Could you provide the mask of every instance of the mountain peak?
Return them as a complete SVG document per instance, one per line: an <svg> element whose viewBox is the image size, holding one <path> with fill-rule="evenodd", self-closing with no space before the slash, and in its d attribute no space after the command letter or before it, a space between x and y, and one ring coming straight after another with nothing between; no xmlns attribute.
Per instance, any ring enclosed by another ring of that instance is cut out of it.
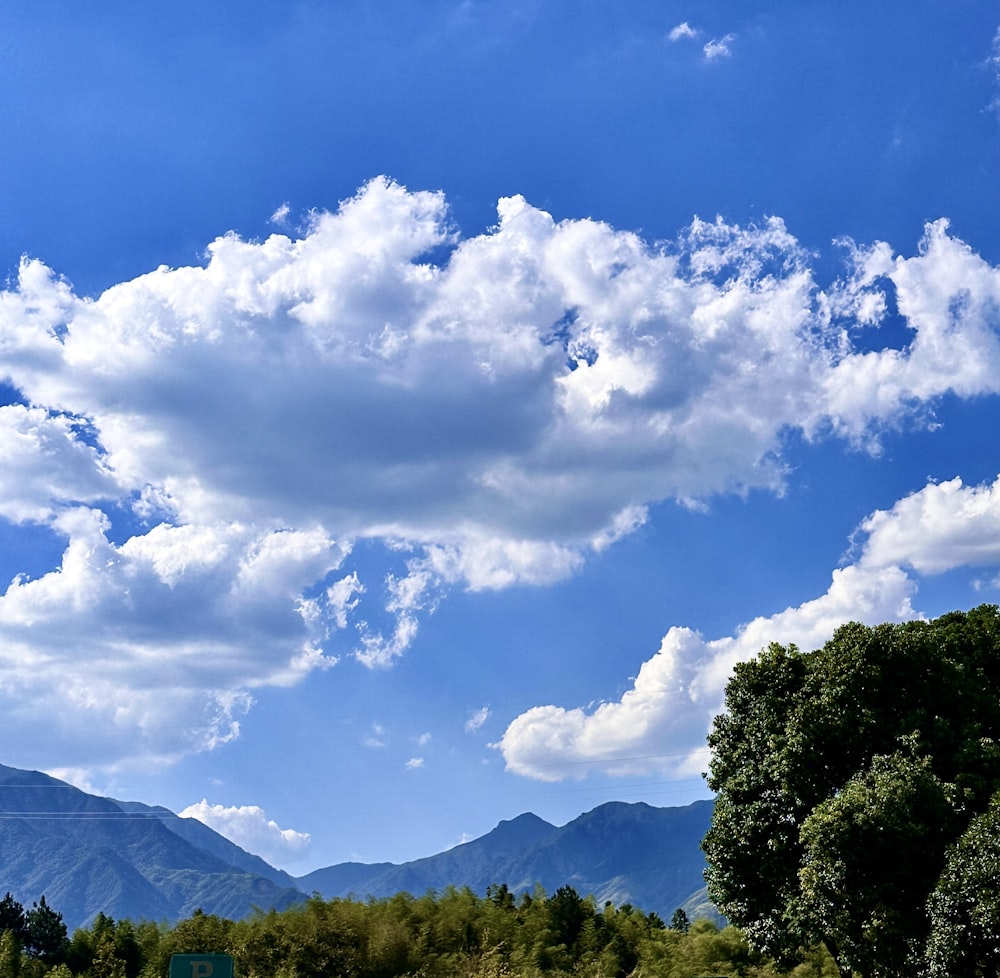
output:
<svg viewBox="0 0 1000 978"><path fill-rule="evenodd" d="M642 803L609 802L558 828L530 812L501 822L488 834L433 856L397 865L344 864L316 871L298 882L305 888L314 889L327 898L352 896L383 898L403 891L414 894L465 886L482 895L489 886L502 883L515 893L532 891L537 883L550 895L563 885L571 885L582 895L593 895L599 901L626 902L668 916L681 906L702 910L705 860L699 844L708 827L713 803L704 800L682 808L658 808Z"/></svg>

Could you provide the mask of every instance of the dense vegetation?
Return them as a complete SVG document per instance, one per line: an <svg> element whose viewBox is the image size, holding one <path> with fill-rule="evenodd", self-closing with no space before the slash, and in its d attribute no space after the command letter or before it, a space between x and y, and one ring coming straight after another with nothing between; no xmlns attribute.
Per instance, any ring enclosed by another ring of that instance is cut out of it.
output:
<svg viewBox="0 0 1000 978"><path fill-rule="evenodd" d="M797 960L800 948L822 942L836 959L840 975L870 978L972 978L1000 973L1000 611L993 605L932 620L870 628L854 623L839 628L830 642L812 653L774 644L751 661L738 665L727 687L725 712L717 718L709 740L713 754L709 784L717 793L711 826L703 846L709 861L709 895L728 919L742 928L752 945L786 963Z"/></svg>
<svg viewBox="0 0 1000 978"><path fill-rule="evenodd" d="M792 971L782 972L749 947L739 931L701 919L690 924L681 910L667 927L659 917L625 905L599 907L566 886L547 897L542 890L517 898L501 884L480 898L465 888L416 898L404 893L383 900L313 899L284 911L261 913L239 922L199 912L173 926L148 922L115 921L103 915L68 939L66 932L42 954L34 943L23 943L12 928L0 935L0 978L166 978L172 953L223 953L233 955L236 978L541 978L627 978L686 978L703 975L749 978L830 978L837 973L826 952L817 950Z"/></svg>

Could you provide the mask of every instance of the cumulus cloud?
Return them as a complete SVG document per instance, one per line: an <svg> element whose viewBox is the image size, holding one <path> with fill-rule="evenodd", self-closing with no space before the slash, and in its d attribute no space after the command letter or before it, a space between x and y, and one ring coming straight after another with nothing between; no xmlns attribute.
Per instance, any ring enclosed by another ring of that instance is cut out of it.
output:
<svg viewBox="0 0 1000 978"><path fill-rule="evenodd" d="M709 640L689 628L673 627L665 635L658 650L641 668L631 688L617 701L604 702L592 709L537 706L514 718L497 744L511 772L544 781L580 779L598 771L621 776L657 771L689 776L706 770L705 738L714 716L721 712L725 684L735 664L752 657L771 642L790 643L813 649L830 637L836 626L851 619L872 623L904 620L915 616L910 600L916 584L898 567L852 566L834 571L830 587L822 596L773 616L754 619L732 636ZM671 744L671 754L663 755L663 744Z"/></svg>
<svg viewBox="0 0 1000 978"><path fill-rule="evenodd" d="M118 494L115 479L94 446L87 443L80 423L73 418L49 412L41 408L13 404L0 407L0 459L4 460L0 473L0 516L16 523L43 522L54 517L61 506L90 502Z"/></svg>
<svg viewBox="0 0 1000 978"><path fill-rule="evenodd" d="M195 818L247 851L260 856L270 864L280 868L299 861L307 856L311 839L309 834L290 829L281 829L273 819L269 819L263 809L257 805L229 806L209 803L206 798L197 803L189 806L178 814L183 818Z"/></svg>
<svg viewBox="0 0 1000 978"><path fill-rule="evenodd" d="M899 501L889 510L876 512L866 519L860 528L865 537L862 561L871 566L902 565L923 574L937 574L959 567L979 567L1000 565L1000 477L990 485L965 486L959 477L939 484L931 484Z"/></svg>
<svg viewBox="0 0 1000 978"><path fill-rule="evenodd" d="M873 447L887 426L926 423L936 398L997 392L1000 365L996 321L999 273L937 221L912 257L895 256L888 245L850 246L845 277L823 288L814 280L810 257L777 217L751 228L697 220L674 242L654 244L595 220L556 220L518 196L500 200L496 228L462 240L450 222L445 198L376 178L332 213L316 213L299 238L277 233L258 243L227 235L210 244L204 266L156 270L87 299L37 259L22 262L16 284L0 294L0 381L18 391L17 401L0 408L0 517L24 530L41 527L64 541L62 563L34 581L18 576L0 598L0 734L38 730L65 748L64 764L166 761L232 739L260 686L293 683L349 654L368 666L388 666L406 651L448 590L543 586L567 577L647 520L649 504L672 499L694 505L716 493L782 489L788 432ZM394 569L380 581L364 577L350 559L357 544L381 548ZM879 342L890 294L910 331L903 346Z"/></svg>
<svg viewBox="0 0 1000 978"><path fill-rule="evenodd" d="M911 603L920 577L957 569L1000 566L1000 478L988 485L966 486L958 478L938 484L932 483L866 518L857 529L859 559L833 573L830 587L822 596L773 616L756 618L731 637L709 640L686 628L669 629L657 653L643 664L633 685L619 701L603 703L591 710L546 706L534 708L512 720L498 745L513 772L544 781L583 777L595 770L627 775L657 769L691 774L706 767L702 744L712 719L722 708L724 687L734 665L755 655L772 641L812 650L826 641L838 625L851 619L870 624L918 617ZM682 753L667 758L657 753L666 742Z"/></svg>

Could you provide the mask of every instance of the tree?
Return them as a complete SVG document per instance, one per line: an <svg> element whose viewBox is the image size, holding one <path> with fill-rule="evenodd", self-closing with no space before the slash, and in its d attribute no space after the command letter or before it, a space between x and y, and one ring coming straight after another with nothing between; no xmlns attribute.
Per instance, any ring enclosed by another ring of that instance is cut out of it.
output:
<svg viewBox="0 0 1000 978"><path fill-rule="evenodd" d="M683 933L688 933L690 926L690 922L686 911L682 908L677 908L674 912L671 918L670 925L670 929Z"/></svg>
<svg viewBox="0 0 1000 978"><path fill-rule="evenodd" d="M0 932L11 931L18 944L23 947L27 936L27 920L23 905L14 898L9 890L0 901Z"/></svg>
<svg viewBox="0 0 1000 978"><path fill-rule="evenodd" d="M0 930L0 978L18 978L21 964L21 949L12 929Z"/></svg>
<svg viewBox="0 0 1000 978"><path fill-rule="evenodd" d="M948 850L945 867L929 901L931 931L927 945L928 974L933 978L976 978L981 975L1000 973L1000 793L993 797L987 811L973 819L964 833Z"/></svg>
<svg viewBox="0 0 1000 978"><path fill-rule="evenodd" d="M27 925L26 949L29 954L40 959L44 964L51 966L61 963L65 958L69 945L66 926L60 913L49 907L43 894L26 915Z"/></svg>
<svg viewBox="0 0 1000 978"><path fill-rule="evenodd" d="M839 793L818 805L802 824L803 864L799 873L803 927L818 935L826 935L842 964L861 974L881 974L908 978L920 969L929 928L925 907L928 894L941 872L944 852L955 816L944 787L930 769L929 758L914 758L902 750L890 756L876 755L868 769L855 775Z"/></svg>
<svg viewBox="0 0 1000 978"><path fill-rule="evenodd" d="M708 741L713 753L708 783L717 795L711 827L703 844L709 863L709 893L727 919L743 929L752 945L788 965L801 957L800 949L820 940L826 944L844 976L860 971L870 978L900 974L900 959L921 954L929 924L922 908L944 864L945 851L1000 787L1000 750L992 738L1000 725L1000 614L995 606L982 606L967 613L953 613L932 621L868 627L855 623L842 626L822 648L810 653L774 644L751 661L737 665L726 691L725 712L716 719Z"/></svg>

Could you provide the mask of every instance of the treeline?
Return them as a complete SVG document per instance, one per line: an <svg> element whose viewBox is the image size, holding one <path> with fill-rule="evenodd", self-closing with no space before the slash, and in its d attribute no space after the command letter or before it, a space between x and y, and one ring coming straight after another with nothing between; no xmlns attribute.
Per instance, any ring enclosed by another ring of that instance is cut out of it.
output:
<svg viewBox="0 0 1000 978"><path fill-rule="evenodd" d="M42 951L27 932L6 928L0 936L0 978L166 978L173 953L221 953L233 956L236 978L563 978L690 978L703 975L748 978L831 978L837 973L826 951L816 950L792 971L780 971L767 959L750 949L740 931L704 919L689 923L683 911L676 912L668 926L654 913L644 913L629 905L599 907L567 885L548 896L540 889L517 897L501 884L480 898L465 887L416 897L403 893L381 900L322 899L317 896L284 911L261 912L245 920L233 921L199 911L175 925L114 920L100 913L90 927L77 930L71 939L49 920L50 939Z"/></svg>

